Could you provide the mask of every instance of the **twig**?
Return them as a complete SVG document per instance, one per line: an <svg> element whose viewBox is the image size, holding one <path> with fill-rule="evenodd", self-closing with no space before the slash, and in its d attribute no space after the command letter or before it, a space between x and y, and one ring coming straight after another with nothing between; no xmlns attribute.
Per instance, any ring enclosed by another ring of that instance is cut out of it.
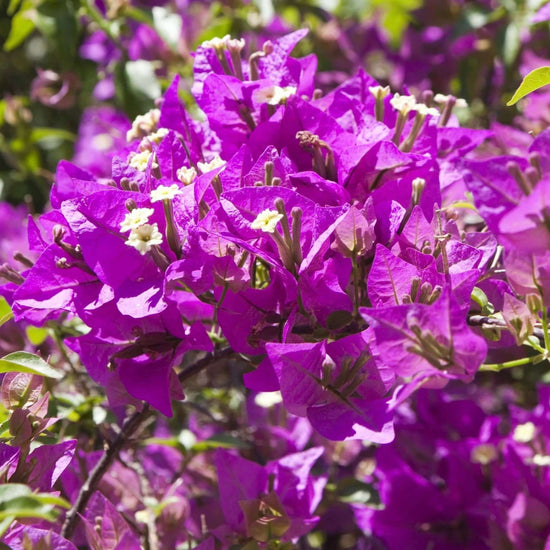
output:
<svg viewBox="0 0 550 550"><path fill-rule="evenodd" d="M132 459L129 461L124 461L119 457L119 462L132 471L138 476L141 492L143 496L142 502L145 503L149 499L150 501L155 499L151 486L143 467L135 458L132 453ZM156 526L156 519L154 515L147 504L145 504L144 516L146 527L146 532L144 538L144 543L145 550L159 550L159 541Z"/></svg>
<svg viewBox="0 0 550 550"><path fill-rule="evenodd" d="M77 524L79 514L82 512L103 476L112 464L128 439L140 428L151 413L149 405L145 403L141 411L136 411L127 420L113 442L108 445L99 461L89 474L81 488L74 504L67 514L60 534L68 540L72 535ZM234 352L229 346L210 353L194 363L179 374L179 380L182 382L193 376L217 360L231 356Z"/></svg>
<svg viewBox="0 0 550 550"><path fill-rule="evenodd" d="M504 320L496 319L498 318L484 316L480 315L471 315L467 320L468 324L472 326L479 326L482 328L499 328L507 330L508 328ZM536 336L539 340L544 341L544 334L542 328L533 328L533 335Z"/></svg>
<svg viewBox="0 0 550 550"><path fill-rule="evenodd" d="M225 347L209 353L178 374L179 382L183 382L190 378L208 366L212 363L221 359L226 358L234 354L234 351L229 347Z"/></svg>
<svg viewBox="0 0 550 550"><path fill-rule="evenodd" d="M151 412L148 404L145 403L141 411L137 411L130 416L124 424L120 432L115 439L106 449L103 455L89 474L88 477L82 486L75 502L67 514L61 533L64 538L69 539L72 535L77 524L79 514L83 511L101 479L113 462L127 440L132 436L148 417Z"/></svg>

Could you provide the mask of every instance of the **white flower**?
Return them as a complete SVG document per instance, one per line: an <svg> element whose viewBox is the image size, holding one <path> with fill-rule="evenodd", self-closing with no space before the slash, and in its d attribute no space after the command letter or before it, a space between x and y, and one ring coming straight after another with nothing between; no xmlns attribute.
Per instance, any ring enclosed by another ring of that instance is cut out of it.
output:
<svg viewBox="0 0 550 550"><path fill-rule="evenodd" d="M412 96L402 96L396 92L390 101L391 106L398 111L399 111L404 115L408 114L412 110L416 104L416 99Z"/></svg>
<svg viewBox="0 0 550 550"><path fill-rule="evenodd" d="M428 106L422 103L417 103L419 104L414 105L413 109L422 115L427 116L427 115L436 116L440 116L440 112L437 109L428 107Z"/></svg>
<svg viewBox="0 0 550 550"><path fill-rule="evenodd" d="M536 428L533 422L528 422L519 425L514 429L513 438L516 442L523 443L528 443L533 440L536 434Z"/></svg>
<svg viewBox="0 0 550 550"><path fill-rule="evenodd" d="M492 462L498 458L498 453L497 449L493 444L487 443L481 443L473 448L470 455L471 461L474 463L485 465Z"/></svg>
<svg viewBox="0 0 550 550"><path fill-rule="evenodd" d="M265 232L274 233L276 227L278 223L284 216L275 210L265 209L267 210L262 211L251 224L251 229L260 229Z"/></svg>
<svg viewBox="0 0 550 550"><path fill-rule="evenodd" d="M91 144L93 148L99 151L107 151L114 146L114 138L110 135L106 133L102 133L94 136L91 141Z"/></svg>
<svg viewBox="0 0 550 550"><path fill-rule="evenodd" d="M383 87L378 85L376 86L372 86L368 88L370 93L376 98L378 99L378 98L382 99L389 95L390 91L390 87L388 86Z"/></svg>
<svg viewBox="0 0 550 550"><path fill-rule="evenodd" d="M198 162L197 165L199 169L203 174L205 173L226 165L226 162L224 161L216 154L213 159L206 163Z"/></svg>
<svg viewBox="0 0 550 550"><path fill-rule="evenodd" d="M135 248L144 256L155 245L160 245L162 242L162 235L158 230L157 222L153 224L145 224L133 229L132 230L126 244Z"/></svg>
<svg viewBox="0 0 550 550"><path fill-rule="evenodd" d="M177 170L177 178L185 185L191 184L196 177L197 173L194 167L189 168L183 167Z"/></svg>
<svg viewBox="0 0 550 550"><path fill-rule="evenodd" d="M227 40L231 40L231 35L225 35L223 38L215 37L202 43L201 46L205 48L210 48L216 50L220 50L225 49Z"/></svg>
<svg viewBox="0 0 550 550"><path fill-rule="evenodd" d="M153 109L142 115L138 115L132 124L132 128L127 133L127 141L129 142L136 138L143 137L155 131L160 117L160 109Z"/></svg>
<svg viewBox="0 0 550 550"><path fill-rule="evenodd" d="M436 103L443 104L448 102L453 96L441 94L439 93L434 96L434 100ZM467 101L461 98L455 98L455 106L461 108L465 108L468 106Z"/></svg>
<svg viewBox="0 0 550 550"><path fill-rule="evenodd" d="M537 466L550 466L550 456L546 455L536 454L533 457L533 463Z"/></svg>
<svg viewBox="0 0 550 550"><path fill-rule="evenodd" d="M288 98L296 94L297 88L293 86L279 87L281 86L272 86L258 90L254 95L256 100L271 105L278 105L286 102Z"/></svg>
<svg viewBox="0 0 550 550"><path fill-rule="evenodd" d="M245 41L243 38L237 39L233 39L228 35L227 34L224 38L224 42L226 47L230 50L235 50L240 52L243 49L245 45Z"/></svg>
<svg viewBox="0 0 550 550"><path fill-rule="evenodd" d="M151 202L156 202L166 200L172 200L176 196L183 192L178 188L177 184L173 184L169 186L160 185L155 189L151 191Z"/></svg>
<svg viewBox="0 0 550 550"><path fill-rule="evenodd" d="M169 132L170 131L166 128L159 128L157 131L148 136L148 139L156 144L159 144L162 140Z"/></svg>
<svg viewBox="0 0 550 550"><path fill-rule="evenodd" d="M273 406L282 402L282 396L280 391L275 391L271 392L261 392L257 394L254 399L255 404L260 407L268 409L273 407Z"/></svg>
<svg viewBox="0 0 550 550"><path fill-rule="evenodd" d="M150 216L154 213L154 209L150 208L136 208L130 212L126 214L125 218L120 225L122 232L130 231L139 227L142 225L147 224Z"/></svg>
<svg viewBox="0 0 550 550"><path fill-rule="evenodd" d="M149 160L153 152L146 150L136 153L131 153L128 158L129 165L134 168L141 172L145 172L148 166ZM151 165L151 168L154 169L158 168L158 165L154 160Z"/></svg>

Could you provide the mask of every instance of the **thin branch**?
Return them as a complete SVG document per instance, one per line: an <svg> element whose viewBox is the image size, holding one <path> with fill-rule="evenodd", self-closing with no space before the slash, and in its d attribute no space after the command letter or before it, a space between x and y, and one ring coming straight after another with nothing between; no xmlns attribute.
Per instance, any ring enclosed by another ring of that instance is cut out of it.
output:
<svg viewBox="0 0 550 550"><path fill-rule="evenodd" d="M234 351L229 347L224 347L208 354L180 372L178 376L180 382L183 382L197 374L211 364L223 358L227 358L234 354Z"/></svg>
<svg viewBox="0 0 550 550"><path fill-rule="evenodd" d="M496 318L479 315L471 315L467 320L468 324L472 326L479 326L482 328L497 328L501 329L508 330L508 328L504 320L501 320ZM544 341L544 331L540 328L533 328L533 335L537 337L539 340Z"/></svg>
<svg viewBox="0 0 550 550"><path fill-rule="evenodd" d="M107 446L104 453L96 465L89 474L81 488L74 504L67 514L61 533L64 538L69 539L72 535L76 527L79 515L84 509L103 476L108 470L127 441L144 423L151 413L150 406L146 402L141 411L134 412L126 421L113 442ZM182 382L193 376L216 361L231 356L234 352L229 346L210 353L194 363L179 374L179 380Z"/></svg>
<svg viewBox="0 0 550 550"><path fill-rule="evenodd" d="M103 455L89 474L88 477L82 486L75 502L67 514L61 533L64 538L69 539L72 535L77 524L79 514L83 511L96 488L103 476L112 464L120 451L128 439L134 434L147 418L151 412L148 404L144 404L143 410L134 412L124 424L120 432L115 439L106 449Z"/></svg>

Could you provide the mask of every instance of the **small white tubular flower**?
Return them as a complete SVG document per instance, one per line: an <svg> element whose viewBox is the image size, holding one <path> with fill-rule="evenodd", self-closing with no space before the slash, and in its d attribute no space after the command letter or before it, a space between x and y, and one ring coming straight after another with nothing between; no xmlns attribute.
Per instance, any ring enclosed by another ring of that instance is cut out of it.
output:
<svg viewBox="0 0 550 550"><path fill-rule="evenodd" d="M447 103L453 96L441 94L439 93L434 96L434 100L436 103L443 104ZM465 108L469 105L468 104L465 99L459 98L454 98L455 100L455 107L461 108Z"/></svg>
<svg viewBox="0 0 550 550"><path fill-rule="evenodd" d="M545 467L550 466L550 456L546 455L539 454L535 454L532 459L534 465L539 466Z"/></svg>
<svg viewBox="0 0 550 550"><path fill-rule="evenodd" d="M91 144L93 148L99 151L106 151L110 149L114 146L114 138L110 135L106 133L101 133L103 134L98 134L93 137L91 141Z"/></svg>
<svg viewBox="0 0 550 550"><path fill-rule="evenodd" d="M199 169L203 174L213 170L220 167L224 167L226 165L226 161L222 160L217 154L208 162L203 163L198 161L197 165Z"/></svg>
<svg viewBox="0 0 550 550"><path fill-rule="evenodd" d="M148 136L148 139L158 145L162 140L169 132L170 131L166 128L159 128L157 131Z"/></svg>
<svg viewBox="0 0 550 550"><path fill-rule="evenodd" d="M255 99L259 102L275 106L286 102L288 98L296 94L297 88L293 86L280 87L275 85L258 90L254 95Z"/></svg>
<svg viewBox="0 0 550 550"><path fill-rule="evenodd" d="M197 173L194 167L189 168L185 167L181 167L183 168L178 169L176 174L179 181L180 181L186 186L192 183L196 177Z"/></svg>
<svg viewBox="0 0 550 550"><path fill-rule="evenodd" d="M484 465L488 464L492 462L498 458L498 451L496 447L492 444L488 443L482 443L477 445L472 449L470 457L472 462L475 463Z"/></svg>
<svg viewBox="0 0 550 550"><path fill-rule="evenodd" d="M138 115L132 124L132 128L127 133L126 137L128 142L132 141L134 139L143 137L155 131L160 117L160 109L153 109L142 115Z"/></svg>
<svg viewBox="0 0 550 550"><path fill-rule="evenodd" d="M274 233L276 227L278 223L284 216L276 210L265 209L267 210L262 211L251 224L251 229L261 229L263 232Z"/></svg>
<svg viewBox="0 0 550 550"><path fill-rule="evenodd" d="M138 153L131 153L128 158L129 165L133 168L137 169L138 171L145 172L147 168L152 152L147 150L145 150ZM151 165L151 168L154 169L158 168L158 165L154 160Z"/></svg>
<svg viewBox="0 0 550 550"><path fill-rule="evenodd" d="M226 35L222 38L216 37L205 41L200 45L205 48L210 48L216 50L221 50L225 49L227 40L231 40L231 35Z"/></svg>
<svg viewBox="0 0 550 550"><path fill-rule="evenodd" d="M126 214L125 218L120 225L122 232L130 231L148 223L149 217L154 213L154 209L150 208L136 208L130 212Z"/></svg>
<svg viewBox="0 0 550 550"><path fill-rule="evenodd" d="M417 103L419 104L414 105L413 109L422 115L427 116L427 115L436 116L440 116L440 112L437 109L428 107L428 106L422 103Z"/></svg>
<svg viewBox="0 0 550 550"><path fill-rule="evenodd" d="M533 440L536 434L536 428L533 422L528 422L519 425L514 429L513 438L516 442L523 443L528 443Z"/></svg>
<svg viewBox="0 0 550 550"><path fill-rule="evenodd" d="M416 99L412 96L402 96L396 92L390 100L391 106L395 109L400 112L404 115L408 114L416 105Z"/></svg>
<svg viewBox="0 0 550 550"><path fill-rule="evenodd" d="M275 391L271 392L261 392L257 394L254 399L255 404L260 407L265 408L272 408L273 406L282 402L282 396L280 391Z"/></svg>
<svg viewBox="0 0 550 550"><path fill-rule="evenodd" d="M383 87L379 85L375 86L372 86L368 88L370 93L376 98L378 99L382 99L389 95L390 93L390 87L388 86Z"/></svg>
<svg viewBox="0 0 550 550"><path fill-rule="evenodd" d="M126 244L133 247L143 255L150 251L154 245L160 245L163 239L162 235L158 230L157 222L152 224L145 224L133 229L132 229Z"/></svg>
<svg viewBox="0 0 550 550"><path fill-rule="evenodd" d="M169 186L159 185L156 189L152 190L150 195L152 203L165 200L172 200L176 196L182 194L182 192L176 184L173 184Z"/></svg>
<svg viewBox="0 0 550 550"><path fill-rule="evenodd" d="M234 39L227 35L224 37L224 41L225 45L228 49L232 49L240 51L244 48L246 43L244 38L237 39L237 38Z"/></svg>

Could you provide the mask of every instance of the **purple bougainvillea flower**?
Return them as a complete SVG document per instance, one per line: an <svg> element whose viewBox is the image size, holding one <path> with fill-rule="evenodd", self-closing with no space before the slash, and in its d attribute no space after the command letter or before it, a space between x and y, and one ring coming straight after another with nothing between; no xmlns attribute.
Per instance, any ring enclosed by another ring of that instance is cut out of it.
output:
<svg viewBox="0 0 550 550"><path fill-rule="evenodd" d="M467 160L463 162L464 178L469 190L473 193L479 213L487 224L490 230L498 237L500 220L518 204L524 194L506 166L510 163L517 164L520 170L524 171L528 164L525 160L518 157L494 157L486 160Z"/></svg>
<svg viewBox="0 0 550 550"><path fill-rule="evenodd" d="M521 198L516 206L500 219L499 223L500 243L509 250L515 249L525 254L542 253L550 248L550 178L545 178L537 183L529 195Z"/></svg>
<svg viewBox="0 0 550 550"><path fill-rule="evenodd" d="M29 547L34 548L38 548L46 550L77 550L77 547L71 542L62 537L53 530L43 529L25 525L18 524L16 527L11 529L7 535L2 540L14 550L24 550Z"/></svg>
<svg viewBox="0 0 550 550"><path fill-rule="evenodd" d="M31 98L49 107L57 109L67 109L73 106L76 100L76 92L80 86L80 82L76 74L72 73L59 74L51 70L45 70L37 69L38 75L33 81L31 85Z"/></svg>
<svg viewBox="0 0 550 550"><path fill-rule="evenodd" d="M468 329L465 316L446 290L437 301L430 305L416 303L405 305L372 309L362 308L361 313L370 324L374 332L374 340L371 345L376 358L380 363L393 371L406 385L405 394L422 384L430 383L443 384L450 379L456 378L466 381L470 380L486 357L487 347L485 340Z"/></svg>
<svg viewBox="0 0 550 550"><path fill-rule="evenodd" d="M79 127L78 138L75 144L75 155L72 161L78 166L99 177L110 177L111 171L112 157L115 151L126 146L126 134L130 127L130 123L125 115L110 107L89 107L83 111Z"/></svg>
<svg viewBox="0 0 550 550"><path fill-rule="evenodd" d="M86 538L90 548L94 550L121 550L125 548L129 550L137 550L141 548L140 540L132 531L129 525L123 518L112 503L108 500L100 493L96 492L92 497L86 508L83 519L85 528Z"/></svg>
<svg viewBox="0 0 550 550"><path fill-rule="evenodd" d="M359 438L381 443L393 440L393 430L391 416L388 412L388 399L386 395L393 382L391 373L386 370L379 371L370 356L366 335L358 334L346 337L333 343L299 344L266 344L266 350L278 378L285 407L294 414L307 417L317 431L329 439L340 440Z"/></svg>
<svg viewBox="0 0 550 550"><path fill-rule="evenodd" d="M228 525L234 532L247 536L260 542L266 542L271 535L284 541L295 540L312 529L319 519L314 513L320 501L327 478L312 478L311 469L323 452L322 448L316 447L300 453L291 454L263 466L249 461L223 450L217 451L216 460L221 506Z"/></svg>

